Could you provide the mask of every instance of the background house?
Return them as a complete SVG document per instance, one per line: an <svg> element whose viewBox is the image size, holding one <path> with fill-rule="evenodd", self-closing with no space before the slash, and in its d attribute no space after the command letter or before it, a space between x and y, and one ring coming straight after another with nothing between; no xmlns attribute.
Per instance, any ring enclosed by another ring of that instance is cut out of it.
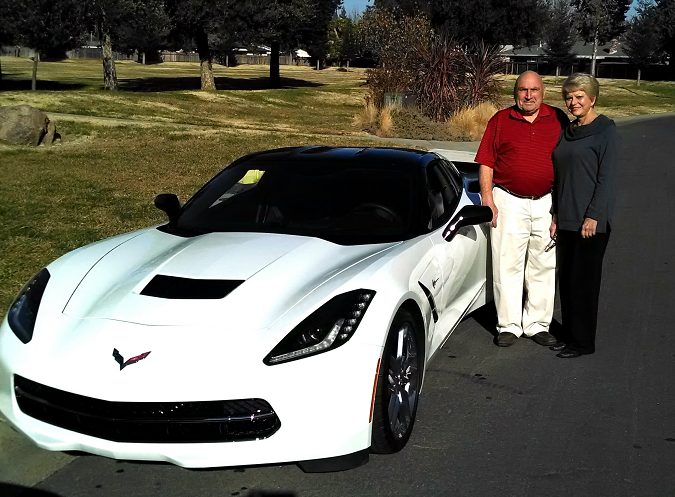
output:
<svg viewBox="0 0 675 497"><path fill-rule="evenodd" d="M548 61L545 44L541 44L524 47L504 46L500 52L504 63L504 73L509 74L518 74L526 70L533 70L543 75L556 75L556 65ZM624 50L621 40L614 40L609 43L599 46L596 55L596 76L602 78L635 79L638 71ZM574 62L560 67L560 76L566 76L574 72L590 72L593 48L593 44L580 41L575 43L571 50ZM655 64L642 71L642 79L662 80L667 78L666 72L667 66L660 64Z"/></svg>

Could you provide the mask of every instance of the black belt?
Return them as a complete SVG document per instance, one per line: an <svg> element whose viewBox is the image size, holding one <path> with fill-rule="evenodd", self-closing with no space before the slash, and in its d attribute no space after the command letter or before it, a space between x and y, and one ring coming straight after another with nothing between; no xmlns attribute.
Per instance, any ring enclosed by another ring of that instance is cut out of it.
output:
<svg viewBox="0 0 675 497"><path fill-rule="evenodd" d="M503 186L498 184L494 184L494 187L498 188L506 192L511 195L522 199L537 200L542 198L550 193L551 192L548 192L542 195L522 195L512 192Z"/></svg>

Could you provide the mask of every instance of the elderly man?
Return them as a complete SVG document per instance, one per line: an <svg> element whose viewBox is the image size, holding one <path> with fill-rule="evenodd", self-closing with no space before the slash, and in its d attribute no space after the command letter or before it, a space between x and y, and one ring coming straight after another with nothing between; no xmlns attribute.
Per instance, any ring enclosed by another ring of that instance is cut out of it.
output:
<svg viewBox="0 0 675 497"><path fill-rule="evenodd" d="M570 122L563 111L543 103L544 89L541 77L533 71L526 71L519 76L514 87L515 105L499 111L490 119L476 155L476 161L480 164L479 175L482 203L493 210L491 237L495 304L498 318L496 344L503 347L510 346L523 334L543 346L554 345L558 340L548 332L553 313L555 289L555 252L551 235L551 192L553 184L552 152L563 128Z"/></svg>

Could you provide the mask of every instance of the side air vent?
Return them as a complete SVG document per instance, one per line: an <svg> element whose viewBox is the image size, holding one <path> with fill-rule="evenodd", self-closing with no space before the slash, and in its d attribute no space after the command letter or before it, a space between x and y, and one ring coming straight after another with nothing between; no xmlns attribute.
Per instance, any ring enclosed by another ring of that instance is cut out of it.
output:
<svg viewBox="0 0 675 497"><path fill-rule="evenodd" d="M193 279L162 275L156 275L142 291L140 295L169 299L220 299L226 296L241 284L244 280L215 280Z"/></svg>
<svg viewBox="0 0 675 497"><path fill-rule="evenodd" d="M434 298L432 294L429 290L423 283L418 281L418 283L424 292L429 302L431 308L432 314L433 319L435 323L438 321L438 314Z"/></svg>

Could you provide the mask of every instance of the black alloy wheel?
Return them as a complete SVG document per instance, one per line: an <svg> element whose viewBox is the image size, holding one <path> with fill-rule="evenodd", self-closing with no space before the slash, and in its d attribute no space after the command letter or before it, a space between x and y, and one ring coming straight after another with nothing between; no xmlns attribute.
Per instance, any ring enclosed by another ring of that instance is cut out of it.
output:
<svg viewBox="0 0 675 497"><path fill-rule="evenodd" d="M378 380L373 416L371 452L382 454L398 452L405 446L412 432L418 403L421 384L422 361L423 349L420 345L418 327L414 318L408 311L401 309L395 317L389 332L383 353Z"/></svg>

